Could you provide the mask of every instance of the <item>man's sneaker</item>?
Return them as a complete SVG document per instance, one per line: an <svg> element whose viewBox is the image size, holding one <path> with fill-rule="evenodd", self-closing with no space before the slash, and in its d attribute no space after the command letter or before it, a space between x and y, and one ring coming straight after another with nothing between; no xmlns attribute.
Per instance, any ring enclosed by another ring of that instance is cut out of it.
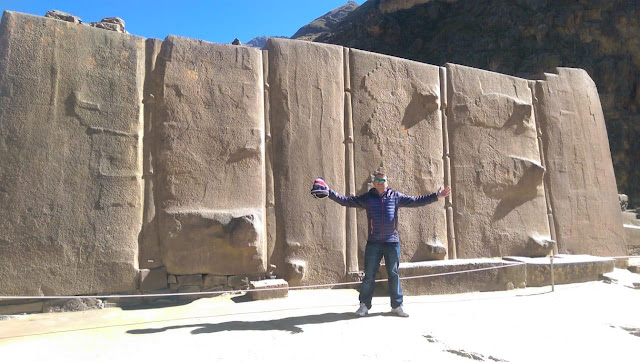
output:
<svg viewBox="0 0 640 362"><path fill-rule="evenodd" d="M402 306L398 306L400 307L394 308L391 311L391 312L396 314L401 317L409 317L409 314L404 311Z"/></svg>
<svg viewBox="0 0 640 362"><path fill-rule="evenodd" d="M355 313L360 316L366 316L368 313L368 309L364 303L360 303L360 307L358 309Z"/></svg>

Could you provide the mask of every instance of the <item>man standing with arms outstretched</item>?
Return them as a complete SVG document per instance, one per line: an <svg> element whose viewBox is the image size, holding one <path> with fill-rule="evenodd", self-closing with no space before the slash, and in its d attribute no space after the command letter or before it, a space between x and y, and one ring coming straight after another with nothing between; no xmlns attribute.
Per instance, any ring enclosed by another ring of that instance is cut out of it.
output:
<svg viewBox="0 0 640 362"><path fill-rule="evenodd" d="M434 202L449 195L451 190L449 186L440 188L436 193L414 197L405 195L388 187L388 179L383 170L379 169L373 174L373 188L363 195L347 197L337 193L326 185L322 179L316 180L312 193L316 196L320 194L327 195L332 200L343 206L352 207L366 208L368 223L368 236L364 259L365 276L362 282L359 299L360 306L356 313L361 316L367 315L371 306L375 283L375 275L380 266L381 259L384 256L387 273L392 312L403 317L409 316L403 309L403 296L398 273L400 254L400 249L397 226L398 222L398 208L403 207L420 207Z"/></svg>

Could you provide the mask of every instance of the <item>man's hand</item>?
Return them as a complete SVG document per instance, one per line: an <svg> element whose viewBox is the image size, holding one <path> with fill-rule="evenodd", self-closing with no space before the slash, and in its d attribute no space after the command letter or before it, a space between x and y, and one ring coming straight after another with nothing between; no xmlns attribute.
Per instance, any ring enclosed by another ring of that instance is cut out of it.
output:
<svg viewBox="0 0 640 362"><path fill-rule="evenodd" d="M439 200L440 199L447 197L450 194L451 190L452 189L448 186L445 187L441 186L440 186L437 192L437 196Z"/></svg>

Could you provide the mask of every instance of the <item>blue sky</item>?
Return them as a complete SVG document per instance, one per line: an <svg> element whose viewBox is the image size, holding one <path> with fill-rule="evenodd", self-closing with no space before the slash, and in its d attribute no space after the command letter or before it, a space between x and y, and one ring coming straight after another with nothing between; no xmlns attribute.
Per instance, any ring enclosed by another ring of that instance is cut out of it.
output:
<svg viewBox="0 0 640 362"><path fill-rule="evenodd" d="M124 20L128 32L139 36L163 39L170 34L222 43L231 43L235 37L246 42L259 35L274 35L290 36L302 26L344 4L349 0L194 0L82 0L47 1L41 0L0 0L0 10L10 10L43 16L49 10L55 9L76 15L84 22L94 22L106 17L117 16ZM359 5L366 0L355 0Z"/></svg>

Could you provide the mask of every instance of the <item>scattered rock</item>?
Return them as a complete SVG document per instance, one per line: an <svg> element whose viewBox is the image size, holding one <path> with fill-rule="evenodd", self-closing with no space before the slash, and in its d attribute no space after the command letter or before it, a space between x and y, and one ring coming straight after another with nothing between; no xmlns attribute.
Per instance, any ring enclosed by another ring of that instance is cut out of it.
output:
<svg viewBox="0 0 640 362"><path fill-rule="evenodd" d="M109 17L103 19L99 22L95 22L89 23L89 26L107 30L114 31L121 33L128 33L125 29L125 22L121 18L115 17Z"/></svg>
<svg viewBox="0 0 640 362"><path fill-rule="evenodd" d="M78 17L74 15L56 10L49 10L45 15L45 17L50 18L56 19L64 21L71 22L75 24L81 24L82 20Z"/></svg>

